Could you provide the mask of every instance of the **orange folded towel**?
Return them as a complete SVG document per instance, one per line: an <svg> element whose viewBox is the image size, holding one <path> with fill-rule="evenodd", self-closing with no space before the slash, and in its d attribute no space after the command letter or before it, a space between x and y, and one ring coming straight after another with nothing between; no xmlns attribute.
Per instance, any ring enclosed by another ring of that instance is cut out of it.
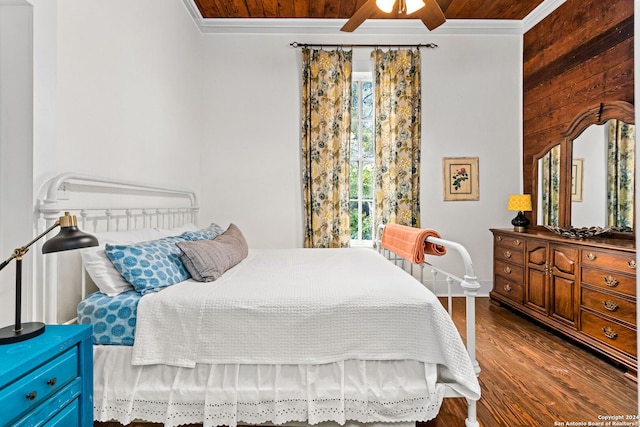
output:
<svg viewBox="0 0 640 427"><path fill-rule="evenodd" d="M426 238L430 236L436 237L440 237L439 233L435 230L415 228L413 227L389 223L384 226L381 243L382 247L391 251L415 264L421 264L424 260L425 254L442 256L446 253L446 248L442 246L427 242Z"/></svg>

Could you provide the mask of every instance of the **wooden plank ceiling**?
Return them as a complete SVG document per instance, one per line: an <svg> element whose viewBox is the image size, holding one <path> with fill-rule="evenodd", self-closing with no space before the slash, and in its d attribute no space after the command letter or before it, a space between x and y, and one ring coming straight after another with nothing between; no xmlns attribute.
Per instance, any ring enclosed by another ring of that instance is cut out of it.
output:
<svg viewBox="0 0 640 427"><path fill-rule="evenodd" d="M307 18L348 19L368 0L194 0L203 18ZM524 18L538 6L544 0L438 0L447 19L497 19L520 20ZM378 10L371 18L378 19L399 18L395 13L387 14Z"/></svg>

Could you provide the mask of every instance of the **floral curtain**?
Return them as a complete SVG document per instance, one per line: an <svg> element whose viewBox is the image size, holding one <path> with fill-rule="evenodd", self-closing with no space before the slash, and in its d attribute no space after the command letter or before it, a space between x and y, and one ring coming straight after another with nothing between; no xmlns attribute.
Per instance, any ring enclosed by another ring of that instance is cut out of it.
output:
<svg viewBox="0 0 640 427"><path fill-rule="evenodd" d="M305 247L348 247L350 242L349 203L349 167L352 52L339 49L331 51L302 49L302 157L303 193L305 216Z"/></svg>
<svg viewBox="0 0 640 427"><path fill-rule="evenodd" d="M384 52L376 48L371 55L374 68L375 104L375 227L389 222L416 227L420 227L419 181L421 124L421 98L420 53L418 49L408 49L391 50Z"/></svg>
<svg viewBox="0 0 640 427"><path fill-rule="evenodd" d="M542 225L558 226L559 206L559 201L560 197L559 188L560 154L560 146L556 144L543 158L541 163L542 167L540 172L542 185L541 191L542 203Z"/></svg>
<svg viewBox="0 0 640 427"><path fill-rule="evenodd" d="M635 126L616 120L610 120L608 132L608 192L607 196L608 204L608 225L612 227L633 227L634 205L634 185L635 133Z"/></svg>

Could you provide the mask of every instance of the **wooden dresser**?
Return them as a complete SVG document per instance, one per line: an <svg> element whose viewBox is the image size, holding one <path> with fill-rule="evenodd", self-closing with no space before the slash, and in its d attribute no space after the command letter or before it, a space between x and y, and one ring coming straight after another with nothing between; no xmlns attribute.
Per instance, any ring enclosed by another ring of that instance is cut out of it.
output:
<svg viewBox="0 0 640 427"><path fill-rule="evenodd" d="M506 305L587 346L625 367L633 377L637 376L636 297L636 253L634 240L599 238L576 240L565 238L545 230L530 230L523 233L507 229L492 229L494 240L494 287L490 294L492 302Z"/></svg>

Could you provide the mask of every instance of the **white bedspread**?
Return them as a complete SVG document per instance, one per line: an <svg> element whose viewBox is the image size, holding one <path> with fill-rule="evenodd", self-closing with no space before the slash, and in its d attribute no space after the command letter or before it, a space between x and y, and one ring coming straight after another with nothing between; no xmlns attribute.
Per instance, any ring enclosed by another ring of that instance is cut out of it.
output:
<svg viewBox="0 0 640 427"><path fill-rule="evenodd" d="M162 364L191 368L199 364L321 364L355 359L364 360L413 360L446 366L462 394L472 399L479 398L479 387L469 356L453 323L435 296L415 279L371 249L291 249L281 250L252 251L246 259L214 282L206 283L187 281L142 298L139 304L136 334L132 361L134 365Z"/></svg>

